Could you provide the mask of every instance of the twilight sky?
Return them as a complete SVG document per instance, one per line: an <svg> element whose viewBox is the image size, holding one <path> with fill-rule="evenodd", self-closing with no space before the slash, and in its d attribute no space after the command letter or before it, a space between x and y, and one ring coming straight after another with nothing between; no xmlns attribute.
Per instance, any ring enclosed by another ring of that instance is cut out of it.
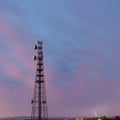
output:
<svg viewBox="0 0 120 120"><path fill-rule="evenodd" d="M30 116L32 107L30 102L32 98L33 94L35 71L36 63L32 59L32 57L35 53L33 46L36 40L43 40L44 44L44 63L46 83L49 116L94 116L95 112L99 115L104 115L108 116L115 115L120 115L120 44L120 0L0 0L0 117L13 116Z"/></svg>

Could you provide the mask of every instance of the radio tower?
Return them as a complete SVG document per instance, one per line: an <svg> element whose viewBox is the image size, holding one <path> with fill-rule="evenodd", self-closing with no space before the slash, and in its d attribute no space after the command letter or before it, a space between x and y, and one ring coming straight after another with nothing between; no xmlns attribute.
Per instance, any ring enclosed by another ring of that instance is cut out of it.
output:
<svg viewBox="0 0 120 120"><path fill-rule="evenodd" d="M35 51L36 49L37 55L34 56L34 60L36 60L37 61L36 70L35 82L34 87L33 100L31 101L32 105L32 109L31 118L33 120L47 120L48 118L47 102L46 97L45 79L44 73L43 60L43 52L42 45L42 41L37 41L37 43L34 47Z"/></svg>

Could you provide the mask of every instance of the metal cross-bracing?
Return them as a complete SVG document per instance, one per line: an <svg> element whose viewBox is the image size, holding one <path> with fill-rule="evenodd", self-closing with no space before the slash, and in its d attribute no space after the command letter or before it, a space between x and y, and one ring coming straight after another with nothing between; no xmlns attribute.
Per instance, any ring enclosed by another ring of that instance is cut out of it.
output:
<svg viewBox="0 0 120 120"><path fill-rule="evenodd" d="M44 72L43 59L43 52L42 45L42 41L37 41L37 43L34 47L35 51L36 49L37 55L34 56L34 60L38 61L37 62L36 71L35 82L34 87L33 100L31 101L32 105L32 109L31 118L33 120L47 120L48 118L48 113L47 104L46 95L45 80Z"/></svg>

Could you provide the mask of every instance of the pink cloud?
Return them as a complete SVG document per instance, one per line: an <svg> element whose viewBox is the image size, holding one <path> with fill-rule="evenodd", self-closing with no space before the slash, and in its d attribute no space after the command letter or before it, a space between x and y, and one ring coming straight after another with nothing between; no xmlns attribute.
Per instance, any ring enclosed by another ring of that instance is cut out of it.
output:
<svg viewBox="0 0 120 120"><path fill-rule="evenodd" d="M17 116L26 115L30 115L30 98L29 98L25 95L29 95L29 91L30 93L29 88L27 91L27 88L23 88L25 87L21 88L21 90L12 90L8 88L0 88L0 96L1 94L0 101L1 101L0 104L1 117L10 116ZM26 112L27 111L29 112Z"/></svg>
<svg viewBox="0 0 120 120"><path fill-rule="evenodd" d="M6 84L5 88L4 89L0 88L1 100L0 105L2 109L1 116L9 116L26 115L30 115L30 111L27 109L30 109L30 103L32 95L32 91L31 87L34 87L29 85L29 80L31 80L32 74L29 72L33 70L33 64L31 64L32 60L32 56L29 56L32 54L28 51L30 47L27 46L31 46L29 42L28 42L30 37L26 31L23 31L19 28L11 24L4 19L1 18L0 21L0 34L5 37L4 41L2 38L0 41L3 43L7 44L8 48L7 49L8 51L4 54L1 55L1 60L2 66L0 69L5 75L6 78L2 78L3 81L4 79L4 85ZM13 86L17 85L13 83L10 83L13 78L14 80L13 82L17 83L16 82L21 84L21 90L18 86L18 89L11 86L9 89L8 84L13 84ZM28 75L30 77L25 77ZM2 51L4 51L3 48ZM30 59L31 57L31 61ZM11 109L12 107L12 111Z"/></svg>
<svg viewBox="0 0 120 120"><path fill-rule="evenodd" d="M3 36L4 34L4 38L5 37L7 41L6 43L8 47L9 52L8 50L9 53L10 51L10 54L14 55L14 59L16 59L16 61L20 62L24 62L30 69L33 68L31 64L28 64L30 65L27 64L32 62L32 57L30 52L31 50L30 48L32 47L29 41L34 36L29 36L27 32L23 30L20 30L22 29L17 27L13 25L12 25L8 22L5 20L1 19L0 22L0 27L1 25L0 32ZM1 42L4 42L5 43L2 39Z"/></svg>

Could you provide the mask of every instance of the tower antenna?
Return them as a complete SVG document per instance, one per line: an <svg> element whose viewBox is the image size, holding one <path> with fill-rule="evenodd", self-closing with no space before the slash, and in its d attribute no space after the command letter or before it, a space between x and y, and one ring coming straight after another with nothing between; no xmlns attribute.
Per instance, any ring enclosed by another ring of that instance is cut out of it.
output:
<svg viewBox="0 0 120 120"><path fill-rule="evenodd" d="M43 59L43 51L42 46L43 42L41 41L37 41L37 42L34 46L34 50L36 51L37 55L36 54L33 58L36 62L37 60L36 71L35 82L34 87L33 100L31 101L32 105L32 107L31 120L46 120L48 119L48 115L47 102L46 95L45 80L44 72Z"/></svg>

